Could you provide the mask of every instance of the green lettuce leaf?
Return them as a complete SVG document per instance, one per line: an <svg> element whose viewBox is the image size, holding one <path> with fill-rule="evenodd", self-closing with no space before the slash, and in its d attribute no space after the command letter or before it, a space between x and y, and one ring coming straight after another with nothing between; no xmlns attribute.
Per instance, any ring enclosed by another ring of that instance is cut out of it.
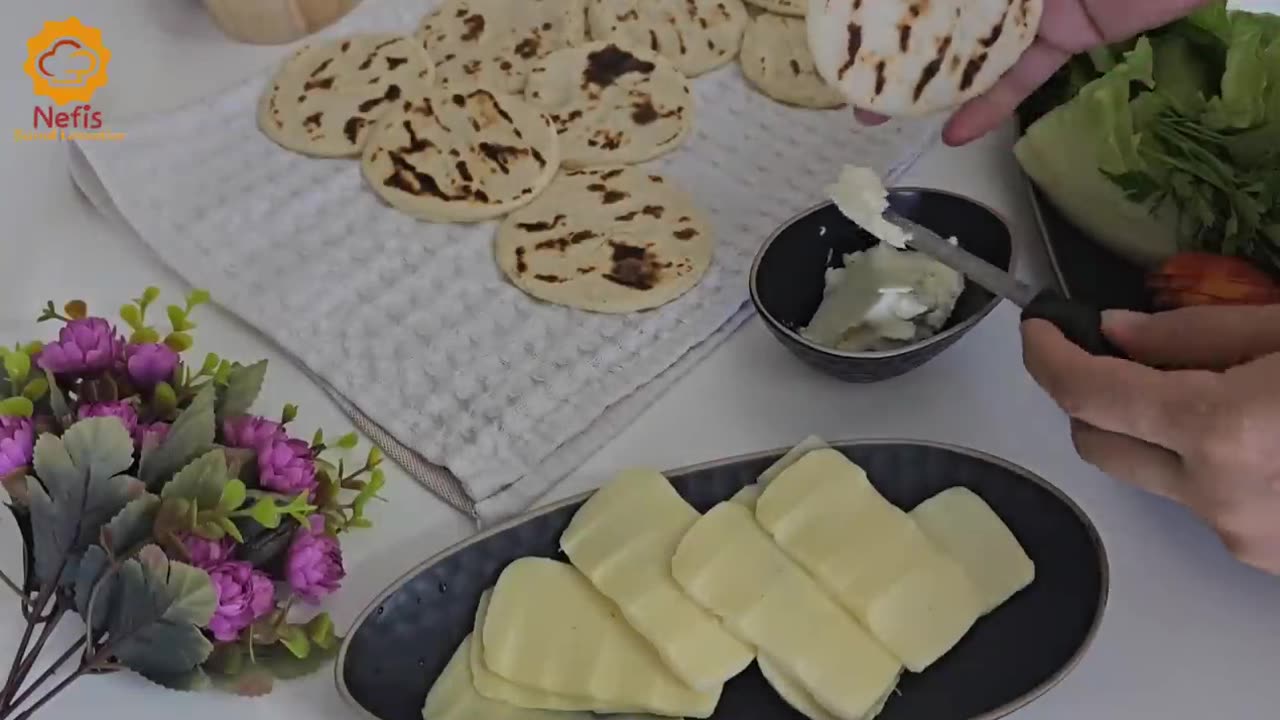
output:
<svg viewBox="0 0 1280 720"><path fill-rule="evenodd" d="M1136 83L1150 90L1155 84L1153 73L1154 54L1150 41L1143 37L1109 72L1084 86L1073 99L1050 112L1028 128L1013 150L1023 170L1068 219L1104 246L1142 266L1155 265L1177 251L1177 214L1163 203L1154 210L1128 196L1132 193L1148 202L1158 191L1158 186L1139 187L1143 182L1151 186L1150 170L1140 151L1141 136L1138 121L1149 122L1157 108L1148 108L1137 121L1130 100L1131 86ZM1112 177L1128 179L1128 189L1113 181ZM1154 97L1147 104L1159 103Z"/></svg>

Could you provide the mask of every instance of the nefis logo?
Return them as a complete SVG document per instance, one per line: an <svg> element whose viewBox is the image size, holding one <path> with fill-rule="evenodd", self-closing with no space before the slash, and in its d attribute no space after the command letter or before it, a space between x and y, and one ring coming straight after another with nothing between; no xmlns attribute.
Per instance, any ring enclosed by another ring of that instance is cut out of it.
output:
<svg viewBox="0 0 1280 720"><path fill-rule="evenodd" d="M62 21L47 21L41 31L28 40L24 70L33 81L33 94L48 99L52 104L36 105L33 111L32 131L16 130L15 140L92 139L120 139L120 134L85 132L100 130L103 126L103 115L89 104L96 92L107 84L111 53L104 44L100 29L87 26L74 16ZM63 109L67 104L75 104L73 108Z"/></svg>

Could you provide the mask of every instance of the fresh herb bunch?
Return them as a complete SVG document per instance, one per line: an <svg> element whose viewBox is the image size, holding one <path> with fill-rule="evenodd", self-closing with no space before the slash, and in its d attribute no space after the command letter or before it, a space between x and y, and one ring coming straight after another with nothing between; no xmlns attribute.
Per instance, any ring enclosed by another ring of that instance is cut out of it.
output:
<svg viewBox="0 0 1280 720"><path fill-rule="evenodd" d="M354 433L327 443L321 431L309 442L289 435L298 408L287 404L276 420L250 414L266 374L266 360L244 366L209 353L197 367L182 356L192 347L192 311L210 299L204 291L191 292L184 304L166 307L170 331L163 335L147 318L160 293L149 288L119 312L130 333L126 338L107 319L89 315L84 301L69 301L60 313L50 301L38 320L63 323L56 340L0 348L0 475L23 536L26 560L22 582L0 577L18 596L27 624L0 694L0 720L29 718L72 681L89 673L126 668L168 688L194 690L214 684L247 696L270 692L274 678L294 677L319 669L336 653L339 638L327 613L300 612L339 588L345 574L339 537L349 529L371 527L364 511L383 486L382 456L375 447L352 469L343 456L358 444ZM71 614L80 616L84 633L38 678L27 680L54 627ZM41 696L36 694L70 663L74 667Z"/></svg>
<svg viewBox="0 0 1280 720"><path fill-rule="evenodd" d="M1199 251L1247 259L1273 273L1280 272L1280 16L1229 10L1222 1L1210 3L1191 15L1131 41L1074 57L1029 105L1029 114L1039 115L1015 150L1024 169L1073 221L1108 246L1143 264L1154 265L1178 251Z"/></svg>

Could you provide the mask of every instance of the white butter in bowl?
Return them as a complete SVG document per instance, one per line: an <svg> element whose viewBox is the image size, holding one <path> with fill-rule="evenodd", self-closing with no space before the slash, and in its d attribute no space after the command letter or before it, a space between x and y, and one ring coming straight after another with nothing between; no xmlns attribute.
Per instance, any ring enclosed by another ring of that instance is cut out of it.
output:
<svg viewBox="0 0 1280 720"><path fill-rule="evenodd" d="M930 338L944 327L964 289L964 276L926 255L906 248L911 235L884 218L889 196L878 175L868 168L845 165L837 181L826 190L841 213L882 242L872 248L843 256L843 267L831 268L826 273L823 299L813 318L800 332L803 337L819 345L846 352L886 351Z"/></svg>
<svg viewBox="0 0 1280 720"><path fill-rule="evenodd" d="M921 253L909 250L899 250L883 242L867 250L844 255L842 267L827 270L823 299L810 323L800 331L801 335L815 344L841 351L856 352L891 350L932 337L945 326L964 288L964 276Z"/></svg>

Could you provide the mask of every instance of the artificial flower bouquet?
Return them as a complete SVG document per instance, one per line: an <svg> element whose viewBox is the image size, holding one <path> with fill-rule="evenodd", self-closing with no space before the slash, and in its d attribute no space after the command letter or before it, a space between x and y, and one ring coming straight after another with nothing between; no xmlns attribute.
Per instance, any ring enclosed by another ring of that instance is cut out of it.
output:
<svg viewBox="0 0 1280 720"><path fill-rule="evenodd" d="M188 690L217 685L248 696L269 692L274 678L294 677L322 667L336 652L338 641L328 615L307 610L340 586L344 573L339 537L349 529L371 526L363 511L385 482L376 447L352 470L343 456L357 444L353 433L327 444L321 431L309 442L289 434L297 408L287 404L277 420L250 414L266 373L266 360L245 366L209 354L196 366L183 357L192 345L192 310L210 299L204 291L191 292L184 305L167 306L168 334L147 322L160 291L151 287L120 311L128 336L106 319L89 315L83 301L68 302L60 314L50 302L39 319L62 324L55 340L0 348L0 474L25 544L22 582L0 577L18 596L26 626L0 694L0 720L29 718L69 683L88 673L127 669L165 687ZM56 625L76 615L84 630L40 677L28 678Z"/></svg>

